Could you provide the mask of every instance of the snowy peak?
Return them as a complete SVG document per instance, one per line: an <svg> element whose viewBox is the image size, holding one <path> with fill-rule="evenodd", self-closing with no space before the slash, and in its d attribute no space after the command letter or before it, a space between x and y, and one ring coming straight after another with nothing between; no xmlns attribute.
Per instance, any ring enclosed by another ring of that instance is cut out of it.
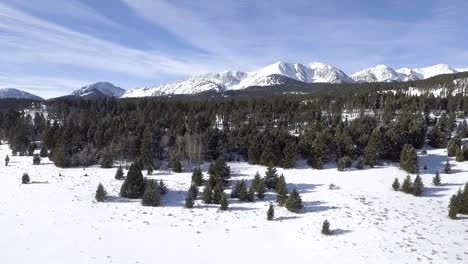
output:
<svg viewBox="0 0 468 264"><path fill-rule="evenodd" d="M354 73L351 77L354 81L359 82L386 82L401 81L401 80L397 72L393 69L392 68L385 65L377 65L377 66L370 68L365 69L361 71Z"/></svg>
<svg viewBox="0 0 468 264"><path fill-rule="evenodd" d="M442 74L450 74L458 72L449 66L450 65L444 64L438 64L431 66L422 68L418 68L414 69L414 71L422 75L422 79L430 78L431 77Z"/></svg>
<svg viewBox="0 0 468 264"><path fill-rule="evenodd" d="M314 82L338 83L354 82L353 81L353 79L352 79L342 71L336 67L317 62L314 62L309 64L310 69L312 69L314 77Z"/></svg>
<svg viewBox="0 0 468 264"><path fill-rule="evenodd" d="M17 99L22 99L39 100L43 100L43 98L27 92L13 88L1 88L0 91L0 99L8 99L12 98Z"/></svg>
<svg viewBox="0 0 468 264"><path fill-rule="evenodd" d="M137 97L158 96L176 94L194 94L212 90L219 92L222 92L237 84L247 76L246 73L238 71L225 71L218 73L209 73L196 76L183 81L179 81L172 83L149 87L137 88L128 91L121 97Z"/></svg>
<svg viewBox="0 0 468 264"><path fill-rule="evenodd" d="M117 87L112 84L108 82L99 82L86 86L74 91L71 95L81 97L88 98L111 97L121 97L125 92L125 90L119 87Z"/></svg>

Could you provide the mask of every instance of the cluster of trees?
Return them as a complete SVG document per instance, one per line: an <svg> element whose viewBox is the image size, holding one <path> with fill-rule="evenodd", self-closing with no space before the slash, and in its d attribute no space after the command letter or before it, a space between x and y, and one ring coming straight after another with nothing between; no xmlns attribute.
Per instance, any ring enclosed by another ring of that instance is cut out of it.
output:
<svg viewBox="0 0 468 264"><path fill-rule="evenodd" d="M416 196L420 196L423 194L424 190L424 185L422 180L419 174L418 174L413 181L410 175L407 175L402 184L401 185L397 177L395 179L392 185L393 190L398 191L403 191L401 192L412 194Z"/></svg>
<svg viewBox="0 0 468 264"><path fill-rule="evenodd" d="M451 219L456 219L458 213L459 214L464 214L468 215L468 183L466 184L465 185L464 190L459 189L457 193L452 196L449 203L449 212L448 214Z"/></svg>
<svg viewBox="0 0 468 264"><path fill-rule="evenodd" d="M32 116L15 109L0 109L0 138L7 138L14 154L27 155L32 147L32 142L43 141L42 156L48 155L59 167L87 166L100 163L103 168L111 167L115 162L142 158L143 168L152 169L168 165L175 172L190 170L206 161L210 162L222 157L227 160L245 159L252 164L274 165L287 168L295 166L297 157L305 158L314 168L321 168L324 162L336 161L340 170L349 166L355 160L357 168L377 165L382 158L398 162L405 144L420 149L428 137L431 146L445 147L453 129L456 115L467 108L467 98L458 95L445 98L436 98L430 95L410 96L400 93L375 93L350 96L272 96L261 98L228 98L196 97L166 98L78 100L60 99L47 101L48 119L38 111ZM350 121L342 117L344 109L354 109L361 112L360 116ZM460 126L457 130L461 137L467 133L466 124ZM442 116L434 121L429 114L434 111L441 112ZM434 127L427 137L427 126Z"/></svg>

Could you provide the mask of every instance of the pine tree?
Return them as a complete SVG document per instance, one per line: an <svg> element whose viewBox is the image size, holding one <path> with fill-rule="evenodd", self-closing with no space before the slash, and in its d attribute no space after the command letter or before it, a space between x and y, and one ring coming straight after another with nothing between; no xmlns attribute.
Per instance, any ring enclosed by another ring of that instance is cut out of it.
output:
<svg viewBox="0 0 468 264"><path fill-rule="evenodd" d="M212 203L216 204L220 204L222 197L222 196L224 193L224 191L222 185L220 181L218 181L215 187L213 192L213 196Z"/></svg>
<svg viewBox="0 0 468 264"><path fill-rule="evenodd" d="M26 173L25 172L22 176L22 183L24 184L28 184L30 182L30 178L28 174Z"/></svg>
<svg viewBox="0 0 468 264"><path fill-rule="evenodd" d="M344 171L346 164L345 165L345 160L342 158L341 157L338 161L337 166L337 170L340 171Z"/></svg>
<svg viewBox="0 0 468 264"><path fill-rule="evenodd" d="M40 157L44 158L48 156L48 152L45 146L42 146L40 152Z"/></svg>
<svg viewBox="0 0 468 264"><path fill-rule="evenodd" d="M392 187L394 191L398 191L400 187L400 184L398 178L395 178L394 183L393 181Z"/></svg>
<svg viewBox="0 0 468 264"><path fill-rule="evenodd" d="M458 215L458 210L457 206L459 198L457 195L452 195L452 196L449 203L449 211L448 216L452 219L456 219L457 213Z"/></svg>
<svg viewBox="0 0 468 264"><path fill-rule="evenodd" d="M264 179L260 179L260 180L256 187L257 197L260 199L264 199L266 191L266 189Z"/></svg>
<svg viewBox="0 0 468 264"><path fill-rule="evenodd" d="M121 166L119 166L116 172L115 177L116 180L121 180L125 177L124 176L123 170Z"/></svg>
<svg viewBox="0 0 468 264"><path fill-rule="evenodd" d="M274 168L272 164L270 164L267 169L265 173L265 184L268 189L273 189L276 187L276 183L278 179L278 176L276 168Z"/></svg>
<svg viewBox="0 0 468 264"><path fill-rule="evenodd" d="M413 187L412 180L410 176L411 175L407 175L407 176L403 182L401 186L401 191L407 193L412 193Z"/></svg>
<svg viewBox="0 0 468 264"><path fill-rule="evenodd" d="M283 175L281 175L278 180L276 185L276 189L277 195L276 200L280 206L283 206L285 203L287 199L288 192L286 183L285 179Z"/></svg>
<svg viewBox="0 0 468 264"><path fill-rule="evenodd" d="M464 153L461 148L458 148L456 151L456 161L459 162L463 162L465 160Z"/></svg>
<svg viewBox="0 0 468 264"><path fill-rule="evenodd" d="M268 221L272 221L274 218L274 208L273 203L270 203L269 206L269 208L267 212L267 219Z"/></svg>
<svg viewBox="0 0 468 264"><path fill-rule="evenodd" d="M182 171L182 166L180 161L177 155L176 155L172 157L170 162L170 166L173 172L177 173L181 173Z"/></svg>
<svg viewBox="0 0 468 264"><path fill-rule="evenodd" d="M429 135L429 145L435 148L442 148L446 147L447 141L447 136L445 132L441 129L441 124L440 126L439 121L436 126L432 129Z"/></svg>
<svg viewBox="0 0 468 264"><path fill-rule="evenodd" d="M410 173L415 173L418 171L418 167L417 154L415 148L408 144L405 144L401 152L400 159L400 167L404 170Z"/></svg>
<svg viewBox="0 0 468 264"><path fill-rule="evenodd" d="M461 147L461 142L460 138L456 137L457 138L454 138L448 143L447 150L448 157L453 157L457 155L457 149L458 151Z"/></svg>
<svg viewBox="0 0 468 264"><path fill-rule="evenodd" d="M451 166L448 160L447 160L445 165L444 167L444 171L447 175L448 174L451 172Z"/></svg>
<svg viewBox="0 0 468 264"><path fill-rule="evenodd" d="M135 199L136 198L140 198L143 194L145 190L145 184L143 176L141 172L141 162L137 160L130 167L124 182L121 187L120 195L123 197Z"/></svg>
<svg viewBox="0 0 468 264"><path fill-rule="evenodd" d="M284 150L284 154L283 165L284 168L294 168L296 164L297 148L295 143L294 142L290 142L292 143L287 144Z"/></svg>
<svg viewBox="0 0 468 264"><path fill-rule="evenodd" d="M153 166L151 165L147 165L147 175L152 175L153 171Z"/></svg>
<svg viewBox="0 0 468 264"><path fill-rule="evenodd" d="M241 186L241 181L236 181L233 187L232 188L231 194L231 198L237 198L239 197L239 193Z"/></svg>
<svg viewBox="0 0 468 264"><path fill-rule="evenodd" d="M254 202L255 192L255 190L253 186L251 185L248 190L247 192L246 201L250 202Z"/></svg>
<svg viewBox="0 0 468 264"><path fill-rule="evenodd" d="M247 201L248 199L248 189L244 181L242 180L241 179L240 187L238 191L237 198L238 198L242 201Z"/></svg>
<svg viewBox="0 0 468 264"><path fill-rule="evenodd" d="M5 160L5 166L8 166L10 159L8 155L6 155Z"/></svg>
<svg viewBox="0 0 468 264"><path fill-rule="evenodd" d="M153 164L154 157L153 138L153 134L152 130L150 126L146 126L143 132L142 139L140 147L140 154L143 164L147 166Z"/></svg>
<svg viewBox="0 0 468 264"><path fill-rule="evenodd" d="M37 154L36 153L33 157L33 165L40 165L41 161L41 159L39 155Z"/></svg>
<svg viewBox="0 0 468 264"><path fill-rule="evenodd" d="M203 175L201 169L198 167L197 167L193 170L192 177L192 182L199 186L203 185Z"/></svg>
<svg viewBox="0 0 468 264"><path fill-rule="evenodd" d="M378 151L380 146L382 145L381 142L381 136L380 131L376 129L371 135L368 142L364 152L364 160L366 164L373 168L379 159L380 157L379 151Z"/></svg>
<svg viewBox="0 0 468 264"><path fill-rule="evenodd" d="M440 186L441 184L441 177L439 173L440 172L436 172L435 177L434 175L433 180L432 182L434 186Z"/></svg>
<svg viewBox="0 0 468 264"><path fill-rule="evenodd" d="M167 193L168 191L168 189L164 182L161 179L159 182L159 190L161 195L163 195Z"/></svg>
<svg viewBox="0 0 468 264"><path fill-rule="evenodd" d="M364 159L361 157L359 157L356 162L355 167L357 169L362 170L364 167Z"/></svg>
<svg viewBox="0 0 468 264"><path fill-rule="evenodd" d="M414 180L413 185L412 191L413 195L417 196L421 196L423 193L424 189L424 185L421 178L419 174L418 173Z"/></svg>
<svg viewBox="0 0 468 264"><path fill-rule="evenodd" d="M198 195L199 192L198 187L196 184L192 183L189 189L189 191L192 195L193 199L197 199Z"/></svg>
<svg viewBox="0 0 468 264"><path fill-rule="evenodd" d="M112 168L113 166L113 159L112 152L107 148L102 151L101 152L101 168Z"/></svg>
<svg viewBox="0 0 468 264"><path fill-rule="evenodd" d="M187 195L187 196L185 200L185 207L188 208L193 208L194 204L194 198L193 193L190 188ZM193 185L194 186L193 184L191 187L191 189Z"/></svg>
<svg viewBox="0 0 468 264"><path fill-rule="evenodd" d="M101 202L103 202L105 199L107 195L107 193L105 189L101 183L99 183L99 184L96 191L95 196L96 201Z"/></svg>
<svg viewBox="0 0 468 264"><path fill-rule="evenodd" d="M228 208L228 201L225 193L223 192L221 195L220 204L220 208L221 210L226 211Z"/></svg>
<svg viewBox="0 0 468 264"><path fill-rule="evenodd" d="M328 220L325 220L322 225L322 228L321 233L325 235L331 235L332 233L330 229L330 224Z"/></svg>
<svg viewBox="0 0 468 264"><path fill-rule="evenodd" d="M258 185L261 180L260 174L257 171L254 176L254 178L251 184L256 191L257 189L257 187Z"/></svg>
<svg viewBox="0 0 468 264"><path fill-rule="evenodd" d="M145 206L150 206L155 207L160 206L160 195L161 197L160 189L158 185L157 181L152 180L148 180L146 185L145 188L142 199L142 205Z"/></svg>
<svg viewBox="0 0 468 264"><path fill-rule="evenodd" d="M265 165L273 163L275 163L275 158L272 144L270 139L266 140L265 144L263 148L263 151L260 157L260 164Z"/></svg>
<svg viewBox="0 0 468 264"><path fill-rule="evenodd" d="M210 184L206 184L203 193L203 202L206 204L212 204L213 202L213 192L211 187Z"/></svg>
<svg viewBox="0 0 468 264"><path fill-rule="evenodd" d="M295 188L293 190L286 201L286 203L285 204L287 209L292 212L297 213L302 209L302 201L299 194Z"/></svg>

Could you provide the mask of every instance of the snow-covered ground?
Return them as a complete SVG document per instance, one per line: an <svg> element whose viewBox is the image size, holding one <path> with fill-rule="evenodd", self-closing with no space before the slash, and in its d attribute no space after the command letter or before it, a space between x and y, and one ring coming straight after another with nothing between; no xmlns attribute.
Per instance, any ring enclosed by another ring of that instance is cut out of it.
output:
<svg viewBox="0 0 468 264"><path fill-rule="evenodd" d="M428 155L420 156L420 165L428 164L422 175L426 188L424 197L418 197L391 190L391 185L395 176L402 180L406 174L394 166L339 172L333 167L315 170L299 164L298 168L278 171L285 174L290 190L294 186L299 190L305 207L302 214L294 214L276 206L275 221L266 221L267 204L275 197L269 192L265 200L252 203L241 203L230 199L230 211L219 212L216 205L205 205L197 201L194 209L185 209L183 205L190 179L190 173L170 174L156 170L151 177L164 180L171 190L163 199L163 207L142 207L139 200L129 200L117 197L122 182L114 179L115 169L88 168L60 169L43 158L44 165L32 166L32 157L12 157L9 167L0 166L0 253L3 263L240 263L468 263L468 216L458 220L448 220L447 207L450 196L468 180L468 163L452 162L453 174L442 174L443 186L433 188L431 181L435 171L441 169L446 160L446 150L429 150ZM243 178L251 179L257 170L263 174L265 167L230 162L234 181ZM110 195L106 203L94 202L95 189L101 181ZM326 237L320 234L322 223L325 219L329 220L335 235ZM30 173L32 184L20 185L22 172ZM0 159L11 153L7 145L0 145ZM340 190L328 190L330 182L340 186Z"/></svg>

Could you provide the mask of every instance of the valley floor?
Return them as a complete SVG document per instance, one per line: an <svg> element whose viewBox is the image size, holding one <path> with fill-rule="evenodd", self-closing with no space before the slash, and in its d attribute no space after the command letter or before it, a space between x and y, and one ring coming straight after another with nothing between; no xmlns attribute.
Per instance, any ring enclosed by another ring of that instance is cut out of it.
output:
<svg viewBox="0 0 468 264"><path fill-rule="evenodd" d="M266 221L267 204L275 198L274 193L268 193L265 199L249 204L230 199L230 211L220 212L217 205L204 205L197 199L194 209L184 209L184 202L192 173L171 174L156 170L150 178L163 179L171 191L163 197L163 207L142 207L139 200L126 200L118 196L122 182L114 179L115 169L88 168L64 169L57 168L47 159L43 159L43 165L32 166L32 157L12 157L8 145L0 145L0 159L10 154L11 161L8 167L0 166L0 253L3 263L229 263L468 263L468 216L461 216L459 221L447 218L447 207L450 197L468 181L468 163L451 162L453 174L441 174L443 186L435 187L431 184L435 171L442 169L447 158L445 150L428 150L428 155L419 155L419 164L428 166L421 175L426 187L424 197L418 197L391 190L391 184L396 176L402 181L407 174L394 166L339 172L332 166L317 171L299 163L296 169L278 170L285 175L290 191L294 186L299 190L304 204L304 213L294 214L281 207L275 207L275 221ZM251 179L257 170L263 175L266 167L234 162L229 164L233 175L232 180ZM110 197L103 203L94 202L94 194L99 181L105 186ZM334 236L323 236L320 232L324 219L329 219ZM20 184L23 171L29 173L32 183L25 185ZM337 184L342 189L329 191L329 183Z"/></svg>

